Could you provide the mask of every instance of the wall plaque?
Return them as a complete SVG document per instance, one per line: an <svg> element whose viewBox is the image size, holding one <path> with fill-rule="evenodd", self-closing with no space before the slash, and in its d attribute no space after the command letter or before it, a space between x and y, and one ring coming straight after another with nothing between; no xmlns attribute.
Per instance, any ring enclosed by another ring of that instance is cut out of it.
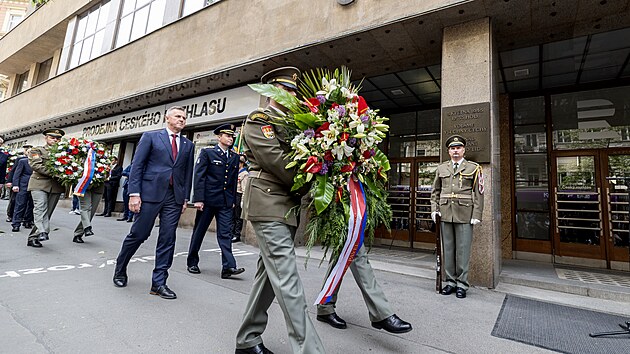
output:
<svg viewBox="0 0 630 354"><path fill-rule="evenodd" d="M443 107L441 120L442 124L441 143L442 148L440 154L441 162L449 159L448 151L444 145L448 137L452 135L460 135L467 140L465 157L475 162L482 163L489 163L491 155L490 116L490 102L448 107Z"/></svg>

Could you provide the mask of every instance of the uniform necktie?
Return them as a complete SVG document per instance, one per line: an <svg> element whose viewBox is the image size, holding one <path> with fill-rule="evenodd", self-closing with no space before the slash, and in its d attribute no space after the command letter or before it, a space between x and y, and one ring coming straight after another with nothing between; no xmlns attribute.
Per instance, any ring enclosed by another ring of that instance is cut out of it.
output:
<svg viewBox="0 0 630 354"><path fill-rule="evenodd" d="M177 140L177 136L176 134L172 134L172 156L175 161L177 158L178 152L176 138Z"/></svg>
<svg viewBox="0 0 630 354"><path fill-rule="evenodd" d="M458 171L457 170L459 164L456 162L454 164L454 171Z"/></svg>

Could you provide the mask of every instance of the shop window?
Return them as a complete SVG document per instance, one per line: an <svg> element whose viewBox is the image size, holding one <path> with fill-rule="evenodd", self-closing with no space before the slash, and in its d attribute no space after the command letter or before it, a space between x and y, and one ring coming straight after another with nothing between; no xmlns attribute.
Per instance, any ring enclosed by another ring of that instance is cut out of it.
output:
<svg viewBox="0 0 630 354"><path fill-rule="evenodd" d="M122 8L120 23L118 29L116 41L116 48L135 40L162 27L164 19L166 4L166 0L124 0Z"/></svg>
<svg viewBox="0 0 630 354"><path fill-rule="evenodd" d="M110 1L104 1L84 13L77 18L74 38L71 50L70 59L68 69L71 69L97 57L104 53L103 45L106 27L109 13L110 5Z"/></svg>
<svg viewBox="0 0 630 354"><path fill-rule="evenodd" d="M630 147L630 141L626 132L630 126L630 86L620 87L555 95L551 96L551 112L553 127L553 148L559 150L584 149L618 147Z"/></svg>
<svg viewBox="0 0 630 354"><path fill-rule="evenodd" d="M41 83L49 78L52 66L52 64L53 58L51 58L41 63L40 62L38 74L36 80L36 85Z"/></svg>
<svg viewBox="0 0 630 354"><path fill-rule="evenodd" d="M14 94L18 94L27 89L28 87L28 83L29 71L24 72L24 73L17 75L16 80L14 92Z"/></svg>

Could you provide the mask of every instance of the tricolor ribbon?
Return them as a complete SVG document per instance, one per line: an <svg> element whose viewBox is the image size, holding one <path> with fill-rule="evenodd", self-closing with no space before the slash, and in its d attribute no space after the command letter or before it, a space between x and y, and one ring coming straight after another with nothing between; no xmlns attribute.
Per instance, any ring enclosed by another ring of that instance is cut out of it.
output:
<svg viewBox="0 0 630 354"><path fill-rule="evenodd" d="M358 181L354 181L351 176L348 185L348 189L350 193L350 212L348 226L348 235L343 248L335 265L327 279L322 290L317 297L315 304L325 304L331 301L333 294L339 286L342 279L349 266L354 259L364 240L364 235L367 219L367 205L363 185Z"/></svg>
<svg viewBox="0 0 630 354"><path fill-rule="evenodd" d="M84 165L83 173L82 177L78 181L73 194L81 197L84 196L93 179L95 168L96 155L96 151L92 148L90 148L87 155Z"/></svg>

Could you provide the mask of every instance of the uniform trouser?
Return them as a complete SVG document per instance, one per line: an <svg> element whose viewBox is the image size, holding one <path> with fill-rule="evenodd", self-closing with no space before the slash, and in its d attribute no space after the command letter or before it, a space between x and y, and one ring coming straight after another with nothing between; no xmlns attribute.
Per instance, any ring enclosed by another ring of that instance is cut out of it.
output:
<svg viewBox="0 0 630 354"><path fill-rule="evenodd" d="M361 292L369 313L369 317L372 322L380 321L394 314L382 289L376 280L373 269L370 264L367 253L364 246L359 249L356 256L349 267L355 280ZM338 288L333 292L331 301L324 305L317 305L317 311L318 315L326 315L335 313L335 309L340 283ZM330 263L328 269L324 283L335 266L336 261Z"/></svg>
<svg viewBox="0 0 630 354"><path fill-rule="evenodd" d="M308 314L306 300L302 283L298 273L293 241L295 234L296 228L280 222L251 222L255 231L260 250L255 279L245 311L242 324L238 332L236 340L236 347L240 349L252 347L263 342L261 336L267 326L268 318L267 312L275 297L284 315L290 343L294 353L325 353L323 345Z"/></svg>
<svg viewBox="0 0 630 354"><path fill-rule="evenodd" d="M455 223L441 222L441 235L443 243L443 265L445 273L445 280L447 285L455 286L467 290L469 287L468 276L472 239L472 235L473 225L464 223Z"/></svg>
<svg viewBox="0 0 630 354"><path fill-rule="evenodd" d="M74 236L82 236L86 227L91 227L91 222L96 212L99 203L102 197L102 193L95 193L89 190L85 192L84 197L79 197L80 211L80 215L81 219L74 231Z"/></svg>
<svg viewBox="0 0 630 354"><path fill-rule="evenodd" d="M13 215L12 220L12 227L19 227L23 223L25 224L33 222L33 201L30 192L21 189L15 196L15 206Z"/></svg>
<svg viewBox="0 0 630 354"><path fill-rule="evenodd" d="M10 189L9 188L8 196L9 202L7 208L7 217L12 219L13 215L14 215L16 194Z"/></svg>
<svg viewBox="0 0 630 354"><path fill-rule="evenodd" d="M109 185L109 183L105 183L104 190L104 205L103 214L108 214L109 212L110 214L113 209L113 203L111 199L111 196L112 186Z"/></svg>
<svg viewBox="0 0 630 354"><path fill-rule="evenodd" d="M243 220L241 217L242 208L241 207L242 193L236 193L235 206L233 209L233 220L232 237L235 238L240 239L243 225Z"/></svg>
<svg viewBox="0 0 630 354"><path fill-rule="evenodd" d="M217 242L221 250L222 264L222 270L230 268L236 268L236 261L232 253L231 233L232 225L232 208L228 207L220 207L216 208L205 206L203 211L197 211L187 259L187 265L190 266L198 265L199 261L199 253L204 237L213 218L216 216L216 228Z"/></svg>
<svg viewBox="0 0 630 354"><path fill-rule="evenodd" d="M141 245L150 235L158 214L160 218L160 224L156 250L155 265L152 278L152 286L158 286L165 285L168 277L168 271L172 264L176 239L176 231L179 220L181 216L183 205L176 203L173 189L169 188L164 200L156 203L150 202L142 202L140 211L136 216L135 220L131 227L130 232L124 240L119 254L116 261L115 275L126 275L127 267L131 259Z"/></svg>
<svg viewBox="0 0 630 354"><path fill-rule="evenodd" d="M50 231L50 218L52 215L60 197L61 193L50 193L39 190L31 190L31 194L33 201L33 213L35 226L30 230L29 239L35 239L39 233L44 232L48 234Z"/></svg>

